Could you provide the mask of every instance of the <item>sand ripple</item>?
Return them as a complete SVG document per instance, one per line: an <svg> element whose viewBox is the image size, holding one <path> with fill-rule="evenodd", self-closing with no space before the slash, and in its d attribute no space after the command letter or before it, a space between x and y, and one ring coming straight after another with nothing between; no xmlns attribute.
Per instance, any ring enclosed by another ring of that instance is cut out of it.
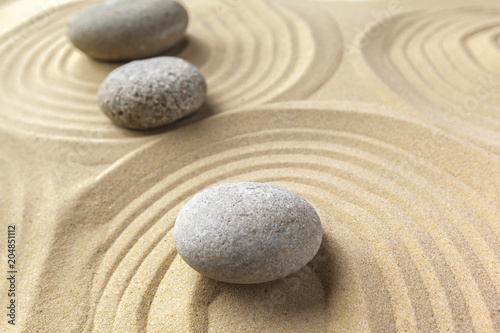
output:
<svg viewBox="0 0 500 333"><path fill-rule="evenodd" d="M200 67L210 88L207 104L194 118L198 118L239 107L287 99L300 99L309 96L333 75L341 61L341 39L339 31L332 19L317 8L294 2L286 1L273 3L258 0L248 1L214 1L188 0L187 4L190 9L191 20L187 42L168 53L184 58ZM0 38L0 56L2 63L0 74L0 100L4 106L0 109L0 126L3 130L34 133L41 136L94 139L118 138L139 136L138 132L124 131L113 125L98 109L96 103L96 94L99 85L108 73L119 65L93 61L74 50L65 38L65 25L74 12L97 1L79 1L66 5L59 6L29 20Z"/></svg>
<svg viewBox="0 0 500 333"><path fill-rule="evenodd" d="M460 9L428 10L402 14L382 22L359 36L356 44L359 48L364 62L360 67L363 74L386 100L403 108L409 108L435 120L444 128L448 129L459 135L468 137L492 151L500 152L500 96L498 92L500 85L500 66L498 60L500 56L500 8L466 7ZM383 85L378 84L382 80Z"/></svg>
<svg viewBox="0 0 500 333"><path fill-rule="evenodd" d="M457 331L483 332L499 330L500 284L499 225L491 218L499 214L500 206L494 199L498 189L494 172L487 178L483 174L500 168L498 159L450 134L411 119L392 116L374 104L303 103L281 103L256 109L225 113L179 129L129 155L102 174L88 187L68 200L58 216L58 229L47 265L41 279L60 289L58 299L46 299L36 309L51 317L54 328L104 332L163 332L167 326L180 331L221 331L230 324L241 330L290 330L309 319L317 330L388 331L417 328L423 331L443 331L453 326ZM235 286L199 277L176 255L171 232L178 211L189 198L206 187L229 181L256 181L273 183L290 189L305 197L318 211L324 225L325 235L320 253L306 268L285 279L263 285ZM73 269L60 271L52 262L64 263ZM43 317L34 317L30 325L42 325ZM244 121L244 128L231 126Z"/></svg>
<svg viewBox="0 0 500 333"><path fill-rule="evenodd" d="M187 41L165 54L175 54L197 65L207 78L210 95L200 111L170 127L152 132L126 131L115 126L96 108L96 89L107 74L121 64L93 61L72 49L65 37L65 24L74 12L96 1L77 1L61 5L33 18L0 37L0 170L2 223L20 223L20 327L23 332L206 332L283 331L374 332L415 331L500 332L500 178L500 93L500 9L474 6L457 9L402 12L360 34L355 48L341 53L342 34L331 16L338 7L352 15L365 4L320 4L309 1L185 0L192 14ZM231 181L261 181L285 187L305 197L318 210L325 232L320 252L305 268L279 281L247 286L225 284L201 277L180 259L173 244L172 229L177 213L190 198L207 187ZM312 96L328 98L328 87L343 87L329 96L361 96L368 91L361 78L386 104L340 101L311 101ZM340 20L346 32L353 28L348 17ZM34 264L21 258L44 258Z"/></svg>

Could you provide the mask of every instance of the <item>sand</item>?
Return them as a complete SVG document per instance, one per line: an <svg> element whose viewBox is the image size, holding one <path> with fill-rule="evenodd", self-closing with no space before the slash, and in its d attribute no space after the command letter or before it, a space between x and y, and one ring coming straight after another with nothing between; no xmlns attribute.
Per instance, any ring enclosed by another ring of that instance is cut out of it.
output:
<svg viewBox="0 0 500 333"><path fill-rule="evenodd" d="M1 236L0 267L7 276L7 225L16 225L16 326L9 325L4 313L0 325L1 332L439 332L500 332L500 64L500 6L489 0L357 2L186 0L192 18L185 44L169 52L196 64L206 77L209 89L207 102L200 111L168 127L150 132L129 131L115 126L97 108L96 95L101 80L120 64L96 62L75 51L65 39L65 25L72 14L94 1L59 1L9 0L0 2L0 214ZM324 238L318 255L303 270L277 282L244 286L216 282L200 276L178 257L173 243L172 228L178 211L194 194L213 185L238 181L268 182L294 191L313 204L323 222ZM0 302L6 314L8 280L0 279Z"/></svg>

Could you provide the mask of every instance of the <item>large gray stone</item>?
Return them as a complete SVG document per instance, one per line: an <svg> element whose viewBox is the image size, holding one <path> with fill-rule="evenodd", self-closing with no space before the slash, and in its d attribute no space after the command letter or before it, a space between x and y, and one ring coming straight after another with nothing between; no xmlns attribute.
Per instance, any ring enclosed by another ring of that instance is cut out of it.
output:
<svg viewBox="0 0 500 333"><path fill-rule="evenodd" d="M196 67L183 59L172 57L157 57L149 59L133 61L116 69L107 76L101 85L98 92L98 105L113 122L121 126L134 129L147 129L162 126L173 122L197 110L202 104L205 98L207 89L204 77Z"/></svg>
<svg viewBox="0 0 500 333"><path fill-rule="evenodd" d="M67 28L67 34L69 39L75 47L91 57L104 60L124 60L144 58L155 56L179 42L183 37L189 21L187 10L175 0L113 0L104 3L86 8L76 14L69 22Z"/></svg>
<svg viewBox="0 0 500 333"><path fill-rule="evenodd" d="M298 270L310 261L318 251L322 240L322 229L320 220L314 208L300 196L286 189L269 184L246 182L225 184L207 189L193 197L181 210L176 220L174 228L174 238L177 251L184 261L201 274L219 281L244 284L265 282L281 278Z"/></svg>

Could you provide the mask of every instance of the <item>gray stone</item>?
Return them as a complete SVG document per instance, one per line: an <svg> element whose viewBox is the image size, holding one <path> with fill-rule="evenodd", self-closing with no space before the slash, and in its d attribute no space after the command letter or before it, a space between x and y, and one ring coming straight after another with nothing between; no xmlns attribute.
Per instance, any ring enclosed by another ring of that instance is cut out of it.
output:
<svg viewBox="0 0 500 333"><path fill-rule="evenodd" d="M145 58L157 55L179 42L183 37L189 21L187 10L175 0L113 0L104 3L86 8L77 13L69 22L67 28L67 34L69 39L75 47L91 57L104 60L125 60Z"/></svg>
<svg viewBox="0 0 500 333"><path fill-rule="evenodd" d="M183 59L172 57L157 57L149 59L133 61L116 69L107 76L101 85L98 92L98 104L103 111L115 124L132 129L147 129L162 126L173 122L195 111L202 105L206 95L207 87L204 77L196 67Z"/></svg>
<svg viewBox="0 0 500 333"><path fill-rule="evenodd" d="M219 281L244 284L267 282L286 276L298 270L310 261L318 251L322 240L322 229L320 220L314 208L300 196L286 189L277 186L261 183L243 182L225 184L207 189L193 197L181 210L176 220L173 233L176 248L182 259L194 269L203 275Z"/></svg>

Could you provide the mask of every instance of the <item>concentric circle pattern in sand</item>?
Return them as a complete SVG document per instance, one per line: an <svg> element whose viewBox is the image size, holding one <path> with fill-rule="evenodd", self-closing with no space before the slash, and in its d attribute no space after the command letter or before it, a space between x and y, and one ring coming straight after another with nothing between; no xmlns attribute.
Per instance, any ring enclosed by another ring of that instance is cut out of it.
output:
<svg viewBox="0 0 500 333"><path fill-rule="evenodd" d="M333 75L341 60L340 34L333 20L319 9L294 1L271 2L258 0L247 1L225 0L214 1L188 0L187 5L190 10L191 20L187 41L184 45L169 53L184 58L200 67L207 79L209 94L206 106L200 112L199 117L232 109L266 102L307 97ZM68 20L75 12L97 1L79 1L48 10L32 18L0 38L0 57L2 61L0 72L0 101L3 106L0 110L0 126L7 131L20 131L50 136L95 139L102 139L137 136L137 132L125 131L113 125L96 106L96 94L99 85L107 74L120 64L93 61L72 48L65 36L65 28ZM326 68L315 75L318 67Z"/></svg>
<svg viewBox="0 0 500 333"><path fill-rule="evenodd" d="M500 330L500 257L498 216L500 207L496 199L500 162L485 151L442 131L406 118L395 118L379 106L364 104L308 103L281 103L263 108L225 113L173 131L159 140L134 152L99 176L93 184L68 200L57 218L58 226L50 257L40 280L52 282L42 291L48 295L57 287L59 298L46 298L35 308L51 319L52 329L105 332L164 332L167 327L184 332L223 332L226 327L237 327L236 331L291 331L308 320L316 331L446 331L449 327L457 331L491 332ZM324 240L319 254L307 267L285 279L262 285L233 285L216 282L199 276L176 255L171 231L177 214L184 203L201 190L217 184L234 181L260 181L283 186L303 196L317 209L324 227ZM43 317L37 316L27 325L43 325ZM60 270L53 262L64 263L72 269ZM247 125L237 128L231 125L242 122Z"/></svg>
<svg viewBox="0 0 500 333"><path fill-rule="evenodd" d="M364 61L378 78L368 75L368 79L391 104L391 92L396 94L397 105L409 105L415 110L435 120L443 127L459 135L467 136L491 150L500 153L500 46L499 42L500 30L500 8L467 7L450 9L428 10L401 14L383 21L361 34L356 42ZM381 80L390 91L385 91L376 81Z"/></svg>

